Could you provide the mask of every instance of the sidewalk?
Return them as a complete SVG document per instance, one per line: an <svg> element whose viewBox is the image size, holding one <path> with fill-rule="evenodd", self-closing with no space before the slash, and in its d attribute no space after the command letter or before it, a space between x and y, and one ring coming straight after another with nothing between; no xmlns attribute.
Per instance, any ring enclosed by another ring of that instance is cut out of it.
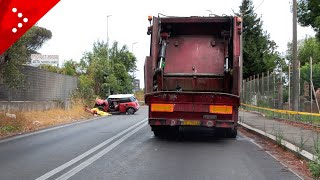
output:
<svg viewBox="0 0 320 180"><path fill-rule="evenodd" d="M316 151L316 145L320 143L320 133L318 133L314 131L301 128L290 125L290 124L269 118L263 116L263 115L253 112L248 112L241 110L239 113L240 118L239 121L243 123L252 127L276 136L278 139L282 139L291 143L298 147L311 153L315 155Z"/></svg>

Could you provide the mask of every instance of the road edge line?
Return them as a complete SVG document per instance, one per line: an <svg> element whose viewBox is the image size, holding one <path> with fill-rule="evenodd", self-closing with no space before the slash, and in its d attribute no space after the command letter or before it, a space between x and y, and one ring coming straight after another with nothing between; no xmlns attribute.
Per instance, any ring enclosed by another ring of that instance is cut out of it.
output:
<svg viewBox="0 0 320 180"><path fill-rule="evenodd" d="M309 152L305 150L303 150L300 152L297 151L298 147L291 143L283 139L281 143L281 145L293 152L304 157L305 158L311 161L314 161L316 158L316 156ZM276 136L273 135L263 131L255 128L242 122L238 122L238 124L239 124L245 128L250 130L258 134L268 138L274 141L276 141Z"/></svg>
<svg viewBox="0 0 320 180"><path fill-rule="evenodd" d="M268 151L265 151L265 152L277 161L283 166L289 170L298 177L302 180L304 179L297 173L290 168L284 164L278 159L274 156Z"/></svg>
<svg viewBox="0 0 320 180"><path fill-rule="evenodd" d="M289 170L299 178L302 180L304 179L300 176L300 175L284 164L278 159L274 156L268 151L265 151L265 152L278 162L284 167L288 169ZM264 148L260 145L254 141L254 139L248 137L242 133L241 134L241 135L246 137L250 139L250 142L257 146L258 147L263 150Z"/></svg>

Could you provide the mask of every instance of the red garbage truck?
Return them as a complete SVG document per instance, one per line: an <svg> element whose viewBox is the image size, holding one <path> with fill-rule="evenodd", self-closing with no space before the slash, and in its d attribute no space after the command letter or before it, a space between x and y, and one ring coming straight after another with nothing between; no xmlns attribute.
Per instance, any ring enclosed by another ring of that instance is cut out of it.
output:
<svg viewBox="0 0 320 180"><path fill-rule="evenodd" d="M180 126L204 126L218 131L222 131L227 137L235 138L237 134L238 110L240 103L240 95L242 67L241 47L242 19L239 17L221 16L209 17L173 17L169 16L161 17L149 17L150 24L147 34L151 36L150 49L150 55L146 57L144 68L145 84L145 102L149 107L148 118L149 124L155 136L167 134L178 131Z"/></svg>

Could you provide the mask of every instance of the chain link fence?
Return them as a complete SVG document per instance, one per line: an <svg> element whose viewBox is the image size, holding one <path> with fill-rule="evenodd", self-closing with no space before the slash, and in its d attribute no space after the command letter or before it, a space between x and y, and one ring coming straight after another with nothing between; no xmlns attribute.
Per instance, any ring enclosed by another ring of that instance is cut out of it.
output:
<svg viewBox="0 0 320 180"><path fill-rule="evenodd" d="M19 89L14 89L8 88L5 84L0 82L0 101L52 101L56 100L60 101L64 101L69 98L73 91L76 90L78 82L78 78L76 77L54 73L39 69L39 68L28 66L24 66L21 71L25 76L25 80L23 86L23 88Z"/></svg>
<svg viewBox="0 0 320 180"><path fill-rule="evenodd" d="M266 73L258 74L244 80L243 79L241 99L243 109L259 111L269 116L277 118L283 118L293 120L304 121L308 123L315 123L320 124L320 116L313 113L319 113L319 107L318 103L320 99L320 90L316 92L310 89L310 82L306 82L300 79L300 83L299 90L300 88L299 105L299 113L292 111L292 105L293 101L292 92L293 82L291 81L292 73L286 72L268 72Z"/></svg>

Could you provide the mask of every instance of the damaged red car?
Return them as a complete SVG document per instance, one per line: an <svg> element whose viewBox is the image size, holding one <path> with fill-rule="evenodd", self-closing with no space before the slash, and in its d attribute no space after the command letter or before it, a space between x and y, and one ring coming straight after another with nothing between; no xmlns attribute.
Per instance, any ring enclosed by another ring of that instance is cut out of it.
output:
<svg viewBox="0 0 320 180"><path fill-rule="evenodd" d="M135 112L139 110L139 104L137 100L133 94L117 94L115 95L111 95L105 100L100 99L96 99L96 102L95 107L99 108L101 110L109 113L116 114L125 113L130 115L135 113Z"/></svg>

